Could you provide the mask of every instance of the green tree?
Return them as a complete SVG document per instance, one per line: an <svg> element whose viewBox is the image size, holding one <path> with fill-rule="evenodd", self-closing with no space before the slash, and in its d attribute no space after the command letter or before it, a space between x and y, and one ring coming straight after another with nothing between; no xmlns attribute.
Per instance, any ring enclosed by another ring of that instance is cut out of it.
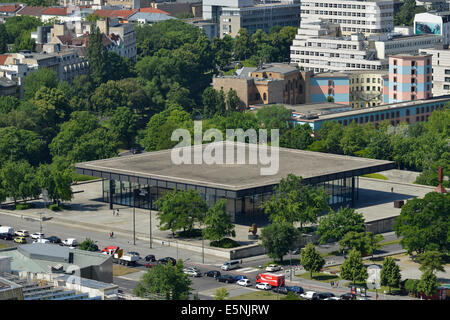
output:
<svg viewBox="0 0 450 320"><path fill-rule="evenodd" d="M343 152L340 143L342 139L344 130L341 124L335 121L329 121L331 122L326 122L322 124L321 128L319 129L318 134L320 141L323 141L323 150L316 150L318 151L331 152L329 153L342 154Z"/></svg>
<svg viewBox="0 0 450 320"><path fill-rule="evenodd" d="M45 146L36 133L28 130L19 129L15 127L8 127L4 128L0 128L0 169L7 160L16 161L25 160L34 166L45 160L44 156L45 154L44 150Z"/></svg>
<svg viewBox="0 0 450 320"><path fill-rule="evenodd" d="M268 130L273 129L279 129L282 134L283 130L288 128L288 122L291 118L291 111L283 106L281 105L271 105L269 106L265 106L257 110L256 116L260 123L264 128Z"/></svg>
<svg viewBox="0 0 450 320"><path fill-rule="evenodd" d="M8 37L5 25L4 24L0 24L0 54L8 52L8 46L7 48L8 41Z"/></svg>
<svg viewBox="0 0 450 320"><path fill-rule="evenodd" d="M362 214L358 213L353 209L348 207L344 208L341 207L338 211L334 212L334 210L327 215L321 218L317 230L318 235L320 235L319 243L324 244L330 240L338 241L342 239L344 235L351 231L356 232L364 232L365 230L364 218Z"/></svg>
<svg viewBox="0 0 450 320"><path fill-rule="evenodd" d="M432 272L438 271L445 272L444 266L445 264L445 254L438 251L428 251L419 255L417 259L421 265L419 268L422 272L424 272L428 270Z"/></svg>
<svg viewBox="0 0 450 320"><path fill-rule="evenodd" d="M401 275L399 266L396 264L394 259L390 257L386 257L384 260L383 265L380 276L381 276L381 285L388 286L390 294L392 287L397 288L399 287L401 280Z"/></svg>
<svg viewBox="0 0 450 320"><path fill-rule="evenodd" d="M281 261L283 261L283 256L288 253L291 248L293 244L299 241L301 236L298 230L289 223L282 222L280 223L273 223L268 225L262 229L261 236L262 245L265 249L268 256L275 259L276 258Z"/></svg>
<svg viewBox="0 0 450 320"><path fill-rule="evenodd" d="M92 251L93 253L97 249L93 240L89 238L86 238L84 241L79 244L78 249L88 251Z"/></svg>
<svg viewBox="0 0 450 320"><path fill-rule="evenodd" d="M340 145L345 155L354 155L358 151L362 150L367 146L368 140L368 128L363 127L355 122L351 122L350 125L344 128L342 137L340 141ZM365 125L368 127L370 125Z"/></svg>
<svg viewBox="0 0 450 320"><path fill-rule="evenodd" d="M174 189L173 192L168 192L154 203L158 209L158 215L160 222L159 226L161 230L171 230L174 236L177 230L181 229L191 231L193 228L195 223L203 222L205 213L208 209L207 204L196 190L190 189L186 191Z"/></svg>
<svg viewBox="0 0 450 320"><path fill-rule="evenodd" d="M31 30L23 30L20 34L15 40L12 48L12 52L18 52L22 50L25 50L34 51L36 45L35 40L31 38Z"/></svg>
<svg viewBox="0 0 450 320"><path fill-rule="evenodd" d="M55 164L50 165L46 164L41 164L38 168L36 175L37 180L40 188L47 190L48 196L53 202L59 205L60 201L71 201L73 193L71 188L72 180L72 168L60 168Z"/></svg>
<svg viewBox="0 0 450 320"><path fill-rule="evenodd" d="M233 49L235 58L238 59L244 60L250 57L253 51L253 47L250 36L246 28L241 28L239 31L235 41L234 40Z"/></svg>
<svg viewBox="0 0 450 320"><path fill-rule="evenodd" d="M375 250L380 248L379 242L384 238L380 235L375 235L371 232L366 233L360 232L348 231L342 238L339 242L340 248L341 250L345 250L347 251L351 249L355 249L363 255L361 256L372 255Z"/></svg>
<svg viewBox="0 0 450 320"><path fill-rule="evenodd" d="M287 222L289 223L300 222L300 229L306 223L315 223L320 213L329 210L328 202L328 195L323 188L316 188L304 185L301 178L289 173L286 178L283 178L275 189L274 194L271 199L263 203L261 206L272 222L276 223L281 222Z"/></svg>
<svg viewBox="0 0 450 320"><path fill-rule="evenodd" d="M401 210L400 216L396 217L393 229L397 235L403 237L401 241L402 246L411 254L415 251L420 254L426 251L437 250L445 253L449 252L449 226L450 224L448 216L448 212L450 212L450 193L442 194L434 192L430 192L425 195L423 199L415 198L407 201Z"/></svg>
<svg viewBox="0 0 450 320"><path fill-rule="evenodd" d="M42 88L40 87L46 87L50 89L56 88L58 84L58 80L56 72L52 70L46 68L42 68L32 72L25 78L24 83L24 98L29 99L34 98L36 93Z"/></svg>
<svg viewBox="0 0 450 320"><path fill-rule="evenodd" d="M325 260L321 255L315 248L314 244L311 242L309 242L304 249L303 248L300 254L300 262L304 269L310 272L310 279L312 279L312 276L313 272L318 272L322 269L325 264Z"/></svg>
<svg viewBox="0 0 450 320"><path fill-rule="evenodd" d="M204 91L202 95L203 109L202 114L204 118L211 118L216 115L221 116L225 115L226 111L226 103L224 97L224 93L222 89L219 93L212 87L207 87Z"/></svg>
<svg viewBox="0 0 450 320"><path fill-rule="evenodd" d="M229 111L233 110L234 111L242 111L242 108L241 101L236 91L231 88L230 88L227 94L227 100L226 102L227 106L227 110Z"/></svg>
<svg viewBox="0 0 450 320"><path fill-rule="evenodd" d="M415 14L421 13L426 11L425 7L421 6L417 6L415 0L405 0L400 8L400 9L394 17L394 25L399 25L412 26L413 24Z"/></svg>
<svg viewBox="0 0 450 320"><path fill-rule="evenodd" d="M121 56L113 51L109 51L106 55L107 62L106 67L107 70L114 70L114 72L108 72L106 79L111 80L119 80L127 78L136 77L137 75L136 71L135 71L133 62L127 58Z"/></svg>
<svg viewBox="0 0 450 320"><path fill-rule="evenodd" d="M213 50L215 58L215 62L220 70L227 66L231 63L233 47L233 40L230 35L226 35L222 38L213 38L211 42L211 49Z"/></svg>
<svg viewBox="0 0 450 320"><path fill-rule="evenodd" d="M354 285L356 281L360 282L364 282L368 278L367 269L364 265L361 255L356 249L352 249L349 254L348 258L344 262L341 267L340 274L343 279L352 281Z"/></svg>
<svg viewBox="0 0 450 320"><path fill-rule="evenodd" d="M108 72L107 68L108 64L108 55L102 41L102 34L99 28L97 26L89 35L89 42L87 48L87 53L89 65L89 70L90 76L94 82L97 86L104 82L108 77Z"/></svg>
<svg viewBox="0 0 450 320"><path fill-rule="evenodd" d="M431 296L437 292L438 284L436 275L430 270L426 270L422 275L421 279L417 285L417 291L427 296Z"/></svg>
<svg viewBox="0 0 450 320"><path fill-rule="evenodd" d="M283 147L304 150L313 143L314 139L312 137L312 128L307 124L302 125L297 125L292 129L286 130L280 137L280 147Z"/></svg>
<svg viewBox="0 0 450 320"><path fill-rule="evenodd" d="M4 164L0 171L0 179L2 188L7 196L13 198L14 204L17 204L17 200L21 199L26 200L29 198L37 198L40 194L39 186L35 177L35 172L28 162L21 160L22 161L15 162L9 161Z"/></svg>
<svg viewBox="0 0 450 320"><path fill-rule="evenodd" d="M110 120L110 127L111 131L117 135L121 141L123 141L127 147L131 147L133 145L135 136L137 132L137 127L138 115L134 114L128 107L119 107L112 116Z"/></svg>
<svg viewBox="0 0 450 320"><path fill-rule="evenodd" d="M235 237L235 225L232 223L231 218L226 209L226 199L221 199L212 207L207 210L204 220L204 223L207 227L203 231L203 236L205 239L209 239L213 241L217 241L229 236Z"/></svg>
<svg viewBox="0 0 450 320"><path fill-rule="evenodd" d="M190 287L191 281L183 271L183 263L181 258L174 267L169 263L165 265L159 264L154 267L149 269L141 278L140 281L134 290L134 293L138 296L143 297L155 295L166 300L188 300L192 289Z"/></svg>
<svg viewBox="0 0 450 320"><path fill-rule="evenodd" d="M224 300L229 297L229 292L224 288L220 288L215 291L214 300Z"/></svg>

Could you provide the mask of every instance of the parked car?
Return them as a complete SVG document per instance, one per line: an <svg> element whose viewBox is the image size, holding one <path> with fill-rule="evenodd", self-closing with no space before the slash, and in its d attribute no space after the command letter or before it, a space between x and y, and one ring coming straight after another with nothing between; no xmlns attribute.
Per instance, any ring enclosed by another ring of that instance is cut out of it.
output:
<svg viewBox="0 0 450 320"><path fill-rule="evenodd" d="M151 268L158 265L158 263L156 262L147 262L149 263L145 263L145 267L147 268Z"/></svg>
<svg viewBox="0 0 450 320"><path fill-rule="evenodd" d="M45 234L44 236L44 233L37 232L32 234L31 233L31 238L34 239L44 238Z"/></svg>
<svg viewBox="0 0 450 320"><path fill-rule="evenodd" d="M248 279L241 279L237 281L236 284L247 287L247 286L251 286L252 284L250 280Z"/></svg>
<svg viewBox="0 0 450 320"><path fill-rule="evenodd" d="M189 267L188 268L184 268L183 271L183 272L189 276L197 277L201 277L201 273L197 268Z"/></svg>
<svg viewBox="0 0 450 320"><path fill-rule="evenodd" d="M63 245L73 247L77 246L78 244L77 240L74 238L69 238L62 241L62 243Z"/></svg>
<svg viewBox="0 0 450 320"><path fill-rule="evenodd" d="M258 289L267 290L271 290L272 286L270 284L266 283L257 283L255 287Z"/></svg>
<svg viewBox="0 0 450 320"><path fill-rule="evenodd" d="M208 277L212 277L216 278L220 276L221 276L221 275L220 271L214 270L210 270L212 271L208 271L203 274Z"/></svg>
<svg viewBox="0 0 450 320"><path fill-rule="evenodd" d="M176 265L176 259L175 259L171 257L164 257L166 258L162 258L158 260L158 263L165 264L167 264L169 261L173 264L171 265Z"/></svg>
<svg viewBox="0 0 450 320"><path fill-rule="evenodd" d="M236 275L238 276L234 276L235 280L236 281L244 279L248 279L248 277L244 275Z"/></svg>
<svg viewBox="0 0 450 320"><path fill-rule="evenodd" d="M216 277L216 281L221 282L232 283L236 282L233 276L231 275L223 275Z"/></svg>
<svg viewBox="0 0 450 320"><path fill-rule="evenodd" d="M38 238L37 240L36 238L33 242L33 243L37 243L50 244L50 241L44 238Z"/></svg>
<svg viewBox="0 0 450 320"><path fill-rule="evenodd" d="M30 231L24 230L19 230L15 232L16 237L17 236L24 237L28 237L30 235L29 232Z"/></svg>
<svg viewBox="0 0 450 320"><path fill-rule="evenodd" d="M301 294L300 293L300 297L301 297L308 300L312 300L317 294L316 292L312 291L307 291L305 292Z"/></svg>
<svg viewBox="0 0 450 320"><path fill-rule="evenodd" d="M44 238L48 240L52 243L58 244L61 243L61 239L55 236L52 236Z"/></svg>
<svg viewBox="0 0 450 320"><path fill-rule="evenodd" d="M155 255L151 254L150 254L145 257L145 261L149 261L152 262L156 261L156 259Z"/></svg>
<svg viewBox="0 0 450 320"><path fill-rule="evenodd" d="M332 293L328 292L320 292L322 293L317 293L317 295L316 295L311 299L314 300L324 300L328 298L336 296Z"/></svg>
<svg viewBox="0 0 450 320"><path fill-rule="evenodd" d="M282 294L286 294L290 291L284 286L280 286L282 287L275 287L271 290L274 292Z"/></svg>
<svg viewBox="0 0 450 320"><path fill-rule="evenodd" d="M356 300L371 300L370 297L366 296L357 296Z"/></svg>
<svg viewBox="0 0 450 320"><path fill-rule="evenodd" d="M269 272L273 272L281 270L281 266L275 264L271 264L269 265L264 269Z"/></svg>
<svg viewBox="0 0 450 320"><path fill-rule="evenodd" d="M134 252L132 251L127 253L130 255L139 256L140 258L140 254L138 252Z"/></svg>
<svg viewBox="0 0 450 320"><path fill-rule="evenodd" d="M323 300L341 300L337 297L330 297L325 299Z"/></svg>
<svg viewBox="0 0 450 320"><path fill-rule="evenodd" d="M305 291L304 290L302 287L298 286L286 286L286 289L289 291L293 292L297 294L301 294Z"/></svg>
<svg viewBox="0 0 450 320"><path fill-rule="evenodd" d="M13 240L13 236L11 234L7 233L0 233L0 239L7 240Z"/></svg>
<svg viewBox="0 0 450 320"><path fill-rule="evenodd" d="M300 248L294 248L296 249L293 249L289 252L293 255L297 255L300 254Z"/></svg>
<svg viewBox="0 0 450 320"><path fill-rule="evenodd" d="M356 295L350 292L351 293L347 293L340 295L340 299L343 300L356 300Z"/></svg>
<svg viewBox="0 0 450 320"><path fill-rule="evenodd" d="M25 237L19 236L21 237L18 237L14 238L14 242L17 243L22 244L26 244L27 242Z"/></svg>

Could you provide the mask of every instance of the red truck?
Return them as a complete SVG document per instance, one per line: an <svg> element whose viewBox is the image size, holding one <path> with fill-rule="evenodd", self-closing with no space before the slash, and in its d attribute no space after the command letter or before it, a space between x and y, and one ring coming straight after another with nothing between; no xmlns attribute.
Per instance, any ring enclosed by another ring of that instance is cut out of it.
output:
<svg viewBox="0 0 450 320"><path fill-rule="evenodd" d="M285 275L281 275L272 273L261 273L263 274L258 274L256 277L256 283L268 283L273 287L277 287L284 286L285 284Z"/></svg>

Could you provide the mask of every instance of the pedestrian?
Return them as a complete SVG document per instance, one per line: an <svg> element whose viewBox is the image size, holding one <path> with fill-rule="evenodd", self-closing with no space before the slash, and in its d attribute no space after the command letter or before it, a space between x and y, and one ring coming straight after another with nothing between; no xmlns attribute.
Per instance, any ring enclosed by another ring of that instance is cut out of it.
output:
<svg viewBox="0 0 450 320"><path fill-rule="evenodd" d="M112 210L112 215L115 216L115 210Z"/></svg>
<svg viewBox="0 0 450 320"><path fill-rule="evenodd" d="M117 209L116 214L118 217L119 215L119 209Z"/></svg>
<svg viewBox="0 0 450 320"><path fill-rule="evenodd" d="M392 186L391 188L391 192L393 192L394 188Z"/></svg>

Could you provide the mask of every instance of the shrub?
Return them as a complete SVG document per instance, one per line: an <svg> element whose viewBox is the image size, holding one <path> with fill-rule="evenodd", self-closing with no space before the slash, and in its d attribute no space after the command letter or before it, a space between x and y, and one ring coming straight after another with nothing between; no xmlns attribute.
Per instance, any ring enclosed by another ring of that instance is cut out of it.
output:
<svg viewBox="0 0 450 320"><path fill-rule="evenodd" d="M50 210L55 211L61 211L61 208L56 204L51 204L49 207Z"/></svg>
<svg viewBox="0 0 450 320"><path fill-rule="evenodd" d="M223 238L223 239L216 241L211 241L210 245L214 247L225 248L232 248L237 247L239 246L238 242L235 241L229 238Z"/></svg>
<svg viewBox="0 0 450 320"><path fill-rule="evenodd" d="M35 205L31 203L24 203L22 204L17 204L15 207L16 210L24 210L32 208L35 208Z"/></svg>
<svg viewBox="0 0 450 320"><path fill-rule="evenodd" d="M197 238L202 236L202 230L200 229L191 229L193 230L188 230L177 232L178 236L182 238Z"/></svg>

